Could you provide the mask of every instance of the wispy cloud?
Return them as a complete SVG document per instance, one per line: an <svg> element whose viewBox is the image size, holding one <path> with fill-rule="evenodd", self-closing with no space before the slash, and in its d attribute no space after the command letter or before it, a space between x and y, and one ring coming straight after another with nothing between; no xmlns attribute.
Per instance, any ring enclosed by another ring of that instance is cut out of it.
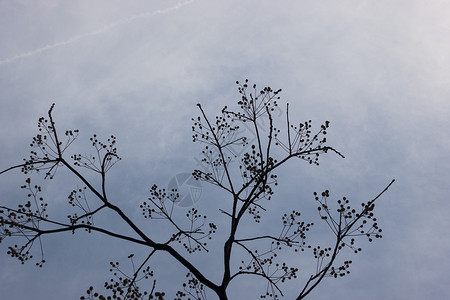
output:
<svg viewBox="0 0 450 300"><path fill-rule="evenodd" d="M101 34L111 30L119 26L130 23L138 19L142 19L149 18L154 16L168 13L178 9L184 6L193 2L195 0L189 0L187 1L181 2L171 7L166 9L162 9L151 12L147 12L139 14L124 18L106 25L99 29L72 37L66 40L57 42L43 46L33 50L25 52L20 53L14 56L0 60L0 65L11 63L23 58L30 57L49 50L59 47L65 46L76 42L82 39L93 36Z"/></svg>

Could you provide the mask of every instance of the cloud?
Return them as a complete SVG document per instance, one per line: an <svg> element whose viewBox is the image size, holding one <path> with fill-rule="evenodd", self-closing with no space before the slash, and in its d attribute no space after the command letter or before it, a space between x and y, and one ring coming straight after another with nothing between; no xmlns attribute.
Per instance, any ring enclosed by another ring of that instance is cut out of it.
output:
<svg viewBox="0 0 450 300"><path fill-rule="evenodd" d="M65 46L77 42L82 39L93 36L97 35L102 34L115 28L122 25L130 23L138 19L150 18L157 15L166 14L170 12L174 11L184 6L193 2L195 0L187 0L189 1L180 2L173 6L169 8L165 9L161 9L151 12L147 12L127 17L106 25L99 29L72 37L66 40L57 42L29 51L18 54L12 57L7 58L0 60L0 65L11 63L16 61L20 59L36 55L43 52L59 47Z"/></svg>

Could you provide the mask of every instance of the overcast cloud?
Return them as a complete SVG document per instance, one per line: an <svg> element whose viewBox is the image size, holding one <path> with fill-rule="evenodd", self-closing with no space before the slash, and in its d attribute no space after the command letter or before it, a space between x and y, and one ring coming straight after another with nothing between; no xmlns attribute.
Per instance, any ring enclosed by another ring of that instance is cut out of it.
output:
<svg viewBox="0 0 450 300"><path fill-rule="evenodd" d="M290 115L297 123L310 119L317 128L326 120L332 122L327 141L345 155L345 160L331 154L323 158L318 168L296 160L278 173L280 185L270 206L275 217L294 208L303 211L306 219L315 220L312 192L329 189L335 197L347 196L357 203L369 200L395 178L395 185L377 202L376 213L385 236L371 244L363 244L363 252L354 257L350 277L324 280L310 299L445 299L450 293L448 279L450 244L449 228L450 160L450 5L448 1L431 0L255 1L73 1L44 0L40 1L0 1L0 170L19 162L29 153L28 143L37 130L36 121L55 102L54 115L59 129L78 128L82 132L74 151L84 148L92 132L104 137L115 134L123 160L110 171L110 195L139 223L146 226L140 215L139 204L147 198L149 188L155 183L164 187L175 174L193 171L202 146L192 143L191 118L199 114L195 103L201 103L211 118L225 105L231 106L238 98L234 81L248 79L262 87L283 88L281 106L290 103ZM5 299L78 299L91 284L101 287L108 278L108 262L118 260L125 266L130 253L143 254L142 250L112 239L80 233L50 237L44 240L47 263L41 270L31 263L22 265L6 255L6 243L0 244L0 296ZM77 184L64 171L60 177L46 185L44 190L54 212L64 211L68 192ZM162 288L178 290L185 272L166 256L160 255L154 263ZM24 178L18 171L0 177L0 203L11 203L23 196L19 188ZM233 285L235 299L258 299L259 295L248 295L255 289L265 289L263 282L250 280ZM221 196L213 187L205 186L197 206L214 214ZM213 256L192 258L205 272L214 276L218 266L203 262ZM303 283L299 282L284 285L285 299L291 299ZM111 221L111 227L123 230L119 225ZM157 268L166 263L170 268Z"/></svg>

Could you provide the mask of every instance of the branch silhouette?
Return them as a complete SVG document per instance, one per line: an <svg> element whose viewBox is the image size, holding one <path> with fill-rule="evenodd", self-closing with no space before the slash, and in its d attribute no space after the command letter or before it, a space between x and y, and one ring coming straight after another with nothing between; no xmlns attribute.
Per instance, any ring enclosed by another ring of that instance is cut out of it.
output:
<svg viewBox="0 0 450 300"><path fill-rule="evenodd" d="M229 284L242 275L258 278L265 282L266 289L260 293L261 298L277 299L284 296L282 285L291 280L296 281L300 269L299 265L289 265L286 261L295 262L296 255L310 251L317 267L298 291L297 299L304 299L327 277L341 277L347 275L352 261L346 259L341 266L336 265L337 258L345 247L358 254L362 249L356 246L356 239L367 238L370 242L375 238L382 238L382 232L374 215L375 202L388 190L395 180L391 181L378 195L358 209L353 208L346 197L331 203L329 190L314 195L320 220L326 223L334 237L332 246L313 246L307 241L314 224L305 222L300 212L296 210L283 214L279 225L270 224L270 228L280 227L279 233L265 232L256 234L244 233L242 224L266 222L260 212L267 211L266 203L274 198L274 188L278 183L277 174L288 161L299 159L313 165L319 165L319 157L330 152L344 158L340 152L327 144L326 135L331 122L327 121L313 134L311 120L294 125L290 119L288 103L286 108L283 133L277 126L275 116L281 91L266 87L259 91L255 85L249 86L247 79L243 84L237 82L240 97L235 110L225 106L215 120L209 118L202 105L197 104L201 115L193 120L193 141L205 145L202 154L203 170L193 170L193 178L217 186L230 200L216 209L227 217L229 228L222 228L222 253L214 254L222 259L216 269L220 270L221 280L216 283L192 262L190 255L204 251L209 252L208 241L220 242L215 236L217 226L195 208L190 208L182 219L176 212L175 204L180 195L177 190L169 190L153 185L150 190L150 197L141 203L142 216L150 222L164 222L170 225L172 232L160 241L154 234L147 233L117 205L109 200L106 185L108 171L121 160L116 147L116 136L111 136L103 142L95 133L90 139L94 154L74 154L67 158L66 152L78 137L79 130L66 130L62 136L58 133L53 116L54 103L50 108L46 116L38 119L38 134L32 139L30 156L21 163L5 168L0 175L18 169L29 176L21 187L26 191L28 200L21 202L16 208L0 205L0 242L20 238L24 242L8 246L8 254L22 263L33 258L34 244L39 243L38 251L40 258L36 264L41 268L45 263L42 239L47 235L84 230L89 233L96 232L137 245L148 247L148 255L136 267L134 253L128 256L133 270L129 273L117 262L111 262L112 279L105 283L106 292L119 299L167 299L166 292L157 291L157 279L142 289L144 282L155 275L149 264L157 252L164 252L187 270L186 281L175 295L176 299L191 297L204 300L210 292L222 300L228 299ZM66 169L81 186L73 189L68 197L68 203L74 211L63 221L60 216L50 217L47 212L48 203L42 195L42 187L32 184L31 176L43 175L46 180L52 180L60 167ZM93 224L97 215L108 209L131 230L133 235L120 234L108 229L108 225ZM108 299L91 285L81 299ZM86 174L93 174L101 179L97 188Z"/></svg>

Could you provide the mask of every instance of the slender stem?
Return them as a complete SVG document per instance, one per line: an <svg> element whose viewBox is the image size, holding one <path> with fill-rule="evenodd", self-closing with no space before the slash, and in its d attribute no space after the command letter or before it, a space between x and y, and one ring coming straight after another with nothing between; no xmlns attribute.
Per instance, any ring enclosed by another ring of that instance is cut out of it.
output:
<svg viewBox="0 0 450 300"><path fill-rule="evenodd" d="M55 142L57 149L58 158L62 159L62 152L60 147L60 143L58 139L57 133L54 121L53 122L52 111L55 105L55 103L53 103L49 111L48 112L49 117L52 128L53 134L55 138Z"/></svg>
<svg viewBox="0 0 450 300"><path fill-rule="evenodd" d="M41 161L28 162L10 167L2 171L0 171L0 175L14 169L23 167L38 164L42 164L44 165L48 163L56 163L60 162L60 159L56 158L58 159L41 160Z"/></svg>
<svg viewBox="0 0 450 300"><path fill-rule="evenodd" d="M289 105L289 103L286 104L287 108L286 112L287 126L287 133L288 139L289 151L289 155L292 155L292 147L290 133L290 123L288 111Z"/></svg>
<svg viewBox="0 0 450 300"><path fill-rule="evenodd" d="M216 146L219 151L220 156L227 176L228 181L230 185L230 188L234 194L234 190L230 174L229 173L227 162L223 153L222 148L220 145L219 140L210 123L200 104L197 104L204 118L207 123L210 130L213 136L216 143Z"/></svg>

